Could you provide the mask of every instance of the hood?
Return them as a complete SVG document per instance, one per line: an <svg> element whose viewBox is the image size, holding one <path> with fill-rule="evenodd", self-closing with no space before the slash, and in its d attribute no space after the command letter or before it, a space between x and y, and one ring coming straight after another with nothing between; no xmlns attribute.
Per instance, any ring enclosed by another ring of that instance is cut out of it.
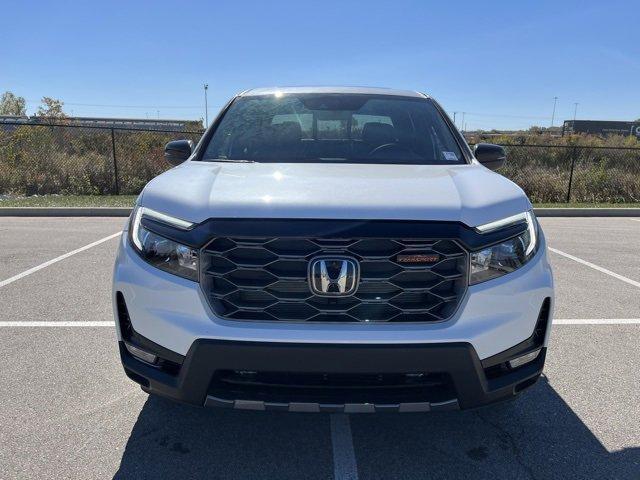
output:
<svg viewBox="0 0 640 480"><path fill-rule="evenodd" d="M156 177L145 187L141 201L144 206L197 224L209 218L243 218L366 219L459 221L469 226L477 226L528 210L531 206L523 191L514 183L478 164L466 165L428 165L281 163L243 163L189 161Z"/></svg>

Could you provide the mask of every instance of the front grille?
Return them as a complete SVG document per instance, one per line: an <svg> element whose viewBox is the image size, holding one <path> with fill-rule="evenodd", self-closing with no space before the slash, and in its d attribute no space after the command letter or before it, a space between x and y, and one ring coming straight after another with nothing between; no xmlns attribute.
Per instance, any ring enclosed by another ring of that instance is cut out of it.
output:
<svg viewBox="0 0 640 480"><path fill-rule="evenodd" d="M456 241L447 240L367 238L362 239L253 238L219 237L212 240L201 252L201 282L204 293L216 314L228 319L303 322L432 322L444 320L453 315L465 292L467 281L467 253ZM317 296L312 293L307 279L309 262L318 256L354 257L360 265L360 282L354 295L346 297L329 297ZM428 262L404 263L398 260L416 255L431 257Z"/></svg>
<svg viewBox="0 0 640 480"><path fill-rule="evenodd" d="M218 398L284 403L296 402L313 402L336 405L355 403L374 403L391 404L421 402L440 403L456 398L456 393L449 375L441 373L376 374L264 372L256 371L216 371L208 390L208 394Z"/></svg>

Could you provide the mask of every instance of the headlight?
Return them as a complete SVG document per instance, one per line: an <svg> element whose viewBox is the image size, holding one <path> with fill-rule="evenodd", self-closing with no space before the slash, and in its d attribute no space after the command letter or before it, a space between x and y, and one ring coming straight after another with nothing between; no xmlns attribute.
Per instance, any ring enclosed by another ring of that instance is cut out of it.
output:
<svg viewBox="0 0 640 480"><path fill-rule="evenodd" d="M531 259L537 250L538 243L537 224L534 214L530 211L507 219L478 227L481 232L487 232L523 220L527 222L527 230L519 236L476 252L472 253L470 257L470 278L469 283L472 285L502 276L523 266Z"/></svg>
<svg viewBox="0 0 640 480"><path fill-rule="evenodd" d="M143 215L147 216L181 229L188 229L192 224L183 220L171 217L144 207L136 207L133 213L130 228L130 237L132 245L141 257L150 264L162 270L194 281L198 281L198 252L194 249L161 236L144 228L141 222Z"/></svg>

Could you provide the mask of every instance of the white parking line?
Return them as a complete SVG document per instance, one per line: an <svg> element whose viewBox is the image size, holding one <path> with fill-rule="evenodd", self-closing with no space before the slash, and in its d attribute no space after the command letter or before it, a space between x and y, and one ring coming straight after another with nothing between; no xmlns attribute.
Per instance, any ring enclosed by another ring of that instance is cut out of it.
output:
<svg viewBox="0 0 640 480"><path fill-rule="evenodd" d="M636 221L636 222L640 222L640 219L630 218L629 219L629 220Z"/></svg>
<svg viewBox="0 0 640 480"><path fill-rule="evenodd" d="M3 287L42 269L76 254L91 248L107 241L120 235L122 232L119 232L101 239L55 258L7 279L0 281L0 287Z"/></svg>
<svg viewBox="0 0 640 480"><path fill-rule="evenodd" d="M624 318L622 319L554 319L553 322L554 325L619 325L640 324L640 318Z"/></svg>
<svg viewBox="0 0 640 480"><path fill-rule="evenodd" d="M565 257L575 261L596 270L611 276L636 287L640 289L640 282L630 279L621 275L599 266L587 261L551 247L548 247L549 250L557 254Z"/></svg>
<svg viewBox="0 0 640 480"><path fill-rule="evenodd" d="M334 480L358 480L357 466L350 425L349 417L344 414L331 414L330 417L332 448L333 452Z"/></svg>

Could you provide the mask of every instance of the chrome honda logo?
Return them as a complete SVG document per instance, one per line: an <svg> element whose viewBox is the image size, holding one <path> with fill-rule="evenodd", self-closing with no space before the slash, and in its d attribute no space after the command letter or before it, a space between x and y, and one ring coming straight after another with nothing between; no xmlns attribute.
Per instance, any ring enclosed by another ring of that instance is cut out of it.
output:
<svg viewBox="0 0 640 480"><path fill-rule="evenodd" d="M357 288L359 279L359 267L356 259L345 257L323 257L314 259L310 262L308 275L310 288L314 294L322 296L348 296L354 294Z"/></svg>

